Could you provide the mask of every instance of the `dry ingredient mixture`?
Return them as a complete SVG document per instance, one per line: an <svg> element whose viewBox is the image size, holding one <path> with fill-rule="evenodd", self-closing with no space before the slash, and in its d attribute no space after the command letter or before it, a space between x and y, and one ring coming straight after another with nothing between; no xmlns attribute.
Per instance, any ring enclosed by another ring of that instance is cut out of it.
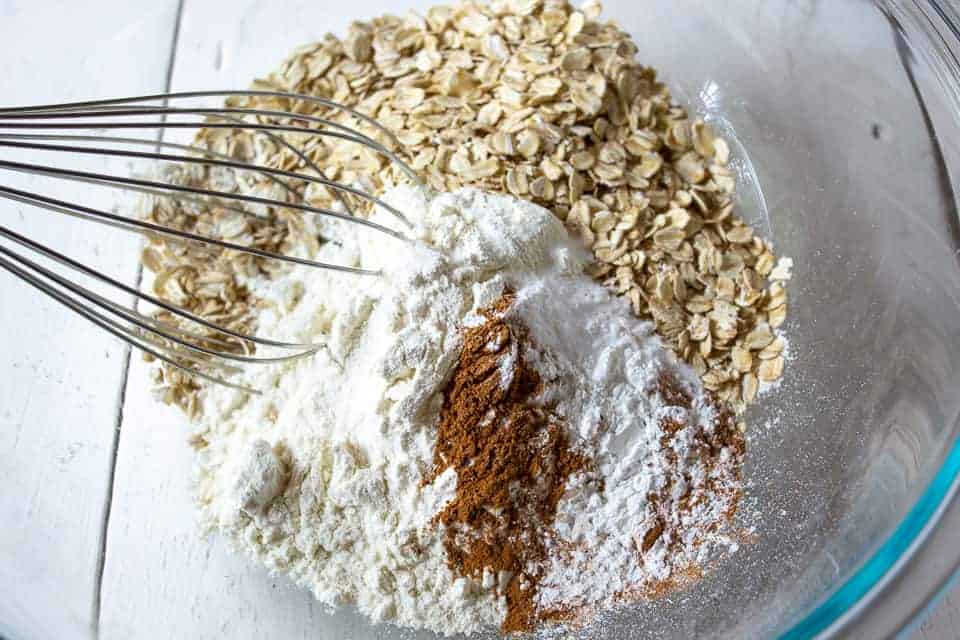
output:
<svg viewBox="0 0 960 640"><path fill-rule="evenodd" d="M398 168L364 147L329 138L287 133L285 137L334 179L380 194L416 222L417 248L346 225L261 207L256 216L166 199L149 201L145 214L158 222L255 246L342 264L383 268L383 278L362 278L282 265L212 248L154 239L143 256L157 294L222 325L271 337L324 344L310 359L243 372L240 380L267 392L260 396L200 384L173 367L156 367L154 380L160 399L181 406L196 424L197 489L202 521L237 547L306 587L329 606L351 603L373 619L454 634L498 626L505 631L529 631L550 622L582 623L611 605L661 593L696 578L722 552L736 548L733 518L740 495L745 425L735 417L784 371L787 259L780 259L733 211L734 179L725 142L675 104L652 70L635 62L636 44L613 24L598 21L599 4L516 0L432 8L424 16L386 17L352 25L348 35L299 48L280 70L253 86L328 97L366 112L397 133L405 154L432 189L405 187ZM240 159L310 173L295 154L263 136L219 128L202 131L196 143ZM177 175L185 183L278 197L286 195L257 174L234 174L196 166ZM361 123L313 104L250 96L231 104L321 114L376 136ZM333 193L310 183L304 198L317 207L337 207ZM392 225L392 217L356 204L359 213Z"/></svg>
<svg viewBox="0 0 960 640"><path fill-rule="evenodd" d="M307 587L328 604L354 603L371 618L453 634L497 625L504 631L533 631L544 621L586 621L595 610L657 591L698 569L720 549L736 547L732 518L739 496L743 441L730 412L719 407L696 377L622 301L584 275L590 258L548 211L525 201L466 188L442 195L414 187L397 187L384 198L414 220L421 245L413 249L343 223L332 225L344 242L322 245L318 258L385 271L381 278L365 278L301 267L275 279L255 278L245 283L272 306L260 316L259 330L326 346L311 358L246 372L241 379L268 392L258 397L217 385L204 391L197 434L199 489L202 521L237 547ZM374 219L387 224L390 214L377 211Z"/></svg>
<svg viewBox="0 0 960 640"><path fill-rule="evenodd" d="M485 572L510 574L503 592L507 605L507 616L501 627L506 632L532 630L538 617L538 586L548 550L541 532L552 524L568 476L590 465L585 455L571 451L567 434L557 418L536 403L545 393L539 373L525 363L525 354L520 353L517 332L526 330L524 326L511 326L504 317L515 297L509 290L492 307L478 311L484 319L483 325L466 328L458 364L446 389L434 455L436 475L451 467L457 471L457 494L437 517L446 527L445 547L450 565L461 575L482 579Z"/></svg>

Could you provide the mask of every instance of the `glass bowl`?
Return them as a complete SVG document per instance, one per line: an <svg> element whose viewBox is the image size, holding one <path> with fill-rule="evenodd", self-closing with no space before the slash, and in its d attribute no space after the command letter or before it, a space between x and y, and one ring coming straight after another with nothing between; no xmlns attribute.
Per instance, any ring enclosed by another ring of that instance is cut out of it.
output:
<svg viewBox="0 0 960 640"><path fill-rule="evenodd" d="M779 252L796 260L788 328L793 359L781 389L749 417L748 494L742 520L757 527L757 536L690 592L613 615L590 637L630 638L891 637L904 629L954 570L960 551L931 534L954 498L960 461L957 439L960 404L960 278L957 210L954 195L958 155L959 19L955 9L925 0L768 2L685 0L653 3L607 3L607 10L638 39L640 58L657 67L680 98L739 141L741 213L768 232Z"/></svg>
<svg viewBox="0 0 960 640"><path fill-rule="evenodd" d="M795 259L787 329L792 357L780 388L749 416L748 494L738 516L757 535L687 591L611 614L574 637L609 639L887 637L903 632L952 576L960 554L949 533L960 523L960 507L954 505L960 467L960 228L954 194L960 154L960 13L938 0L606 0L604 14L634 35L642 61L657 68L680 101L715 124L733 143L741 213L773 240L778 253ZM326 617L303 595L283 585L284 607L251 602L251 615L220 630L232 637L251 637L251 627L293 629L310 639L433 638L431 634L369 626L350 610ZM317 29L344 33L350 19L428 7L439 0L356 0L338 8L321 2L313 12L326 20ZM14 597L0 607L0 631L14 639L25 631L4 626L25 612L43 629L44 612L57 604L53 593L48 601L24 604ZM172 591L196 591L193 603L205 602L202 589L227 591L235 575L182 583L170 572ZM193 620L219 612L193 608ZM155 627L134 635L167 636ZM288 52L278 49L273 64ZM89 627L76 636L91 637Z"/></svg>

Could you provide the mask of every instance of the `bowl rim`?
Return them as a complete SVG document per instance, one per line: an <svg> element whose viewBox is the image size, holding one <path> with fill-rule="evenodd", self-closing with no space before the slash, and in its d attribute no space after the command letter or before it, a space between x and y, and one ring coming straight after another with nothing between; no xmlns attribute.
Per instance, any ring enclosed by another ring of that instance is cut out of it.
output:
<svg viewBox="0 0 960 640"><path fill-rule="evenodd" d="M960 487L960 436L954 441L942 464L912 508L881 544L840 584L825 596L786 631L777 636L782 640L836 637L867 610L885 588L903 573L905 568L937 527L945 512L956 503ZM873 0L875 4L890 22L896 36L905 44L904 34L927 38L926 48L914 52L925 63L942 73L935 73L946 95L954 121L960 127L960 11L949 2L942 0ZM929 612L931 602L943 593L946 585L936 585L932 590L920 594L921 602L901 623L901 629L907 628L917 617ZM960 428L959 419L953 424L955 434ZM954 184L954 194L958 194L958 187ZM957 580L947 580L948 585Z"/></svg>
<svg viewBox="0 0 960 640"><path fill-rule="evenodd" d="M779 636L780 640L793 640L835 636L866 611L882 590L899 575L936 527L944 513L960 493L960 442L955 442L941 468L913 507L889 537L881 545L851 576L787 631ZM922 595L924 602L933 599L939 591ZM921 614L927 611L921 606Z"/></svg>

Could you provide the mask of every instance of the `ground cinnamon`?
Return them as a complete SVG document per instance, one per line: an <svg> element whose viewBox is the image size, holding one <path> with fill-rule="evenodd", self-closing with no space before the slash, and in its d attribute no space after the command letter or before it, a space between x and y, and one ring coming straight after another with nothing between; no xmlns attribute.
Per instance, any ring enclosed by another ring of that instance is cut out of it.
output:
<svg viewBox="0 0 960 640"><path fill-rule="evenodd" d="M483 323L465 329L459 361L446 388L433 458L434 467L424 482L429 483L452 466L458 476L456 495L435 518L446 527L445 547L450 568L459 575L474 578L509 576L498 588L507 602L507 614L500 629L505 633L533 631L539 622L564 620L572 624L590 611L562 606L544 610L537 609L537 596L547 558L546 539L569 476L592 467L589 457L571 450L562 421L535 401L546 394L541 376L523 358L527 330L517 322L503 319L515 299L509 292L480 313ZM709 479L702 490L673 497L673 472L663 487L647 495L655 516L651 527L634 535L638 555L648 552L671 527L671 513L688 511L704 499L721 500L729 507L722 521L732 521L739 498L739 484L713 480L714 471L722 465L722 450L733 451L736 464L732 472L737 480L745 444L731 412L717 403L713 428L695 435L694 440ZM699 566L689 566L658 582L640 584L617 595L619 600L630 601L642 597L654 597L682 587L700 574ZM692 392L666 371L647 392L659 395L667 405L691 409ZM661 451L668 468L678 463L670 442L689 426L685 421L663 419ZM683 537L673 530L668 552L680 554Z"/></svg>
<svg viewBox="0 0 960 640"><path fill-rule="evenodd" d="M538 620L535 602L545 554L542 530L552 522L568 476L588 466L588 458L570 450L563 426L555 417L532 401L543 392L541 376L523 360L523 328L509 325L502 317L514 299L509 293L481 312L485 323L465 329L459 362L446 388L434 458L434 468L427 483L452 466L458 473L457 495L436 518L447 527L445 545L451 569L461 575L479 579L488 571L495 577L505 574L510 576L503 591L509 611L502 625L502 632L533 631Z"/></svg>

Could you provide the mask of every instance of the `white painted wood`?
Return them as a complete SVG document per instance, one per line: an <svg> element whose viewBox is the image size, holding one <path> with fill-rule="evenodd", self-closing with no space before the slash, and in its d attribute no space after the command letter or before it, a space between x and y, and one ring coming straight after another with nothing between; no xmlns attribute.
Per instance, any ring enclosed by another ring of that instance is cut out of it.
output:
<svg viewBox="0 0 960 640"><path fill-rule="evenodd" d="M133 358L125 404L108 537L100 630L104 640L123 639L149 628L151 638L309 638L313 640L363 637L368 624L349 611L330 617L307 592L294 587L285 578L273 578L245 558L227 553L221 540L199 541L190 497L191 453L186 443L187 423L175 410L160 410L146 391L145 364ZM198 0L185 0L171 90L246 88L254 77L272 71L296 45L321 38L327 32L344 32L351 19L376 15L397 9L385 0L359 0L346 3L286 1L281 11L276 2L245 0L224 5ZM419 0L411 6L430 6L429 0Z"/></svg>
<svg viewBox="0 0 960 640"><path fill-rule="evenodd" d="M197 538L190 497L191 452L186 444L187 422L175 411L158 407L146 391L145 366L135 357L131 367L119 448L105 568L100 634L108 640L148 635L152 638L363 638L366 625L349 613L328 617L307 593L227 552L218 538L208 543ZM172 86L174 90L245 87L254 76L273 70L292 47L318 38L328 31L342 33L351 18L402 10L385 0L354 0L342 3L298 0L273 1L241 0L226 5L202 0L185 0ZM403 1L403 7L432 5L431 0ZM927 635L923 640L938 640L952 636Z"/></svg>
<svg viewBox="0 0 960 640"><path fill-rule="evenodd" d="M199 539L190 498L191 456L186 443L184 419L175 409L157 407L147 392L146 367L138 360L131 368L110 526L100 629L104 640L142 637L147 629L151 639L282 638L336 639L357 637L364 623L347 613L330 618L307 591L293 587L286 579L275 579L240 555L228 553L220 539Z"/></svg>
<svg viewBox="0 0 960 640"><path fill-rule="evenodd" d="M90 636L99 566L100 538L109 483L125 346L2 271L0 281L0 437L0 471L5 479L0 499L0 563L3 588L0 603L0 634L13 638L68 638ZM157 91L165 85L177 0L154 0L148 4L121 1L58 1L7 0L0 2L0 101L5 106ZM136 236L85 226L41 210L0 199L0 224L10 225L77 258L88 261L131 283L136 279L138 241ZM53 196L66 197L78 192L76 185L52 183L4 173L0 179L5 184L40 188ZM85 159L70 166L127 171L126 164ZM88 201L95 206L110 207L116 198L101 192ZM4 159L26 158L22 153L2 151Z"/></svg>

